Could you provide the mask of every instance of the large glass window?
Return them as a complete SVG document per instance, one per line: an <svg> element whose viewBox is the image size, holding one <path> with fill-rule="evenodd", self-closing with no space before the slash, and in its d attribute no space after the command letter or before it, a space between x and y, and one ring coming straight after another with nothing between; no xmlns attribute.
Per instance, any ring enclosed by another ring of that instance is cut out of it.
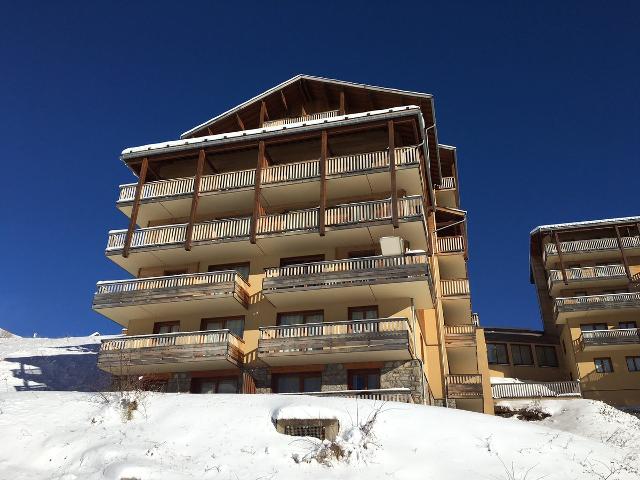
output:
<svg viewBox="0 0 640 480"><path fill-rule="evenodd" d="M171 321L169 322L158 322L154 323L154 327L153 332L155 334L164 334L178 332L180 331L180 321Z"/></svg>
<svg viewBox="0 0 640 480"><path fill-rule="evenodd" d="M580 328L582 332L586 331L603 330L607 330L608 328L606 323L593 323L591 324L582 324L581 323Z"/></svg>
<svg viewBox="0 0 640 480"><path fill-rule="evenodd" d="M277 324L279 326L315 323L322 323L324 318L323 311L319 310L315 310L311 311L289 312L277 313Z"/></svg>
<svg viewBox="0 0 640 480"><path fill-rule="evenodd" d="M317 392L321 390L321 374L318 372L311 372L309 373L283 374L275 374L273 378L273 387L274 393L292 393Z"/></svg>
<svg viewBox="0 0 640 480"><path fill-rule="evenodd" d="M378 309L379 308L375 305L371 306L351 307L348 310L349 320L360 320L375 319L379 318Z"/></svg>
<svg viewBox="0 0 640 480"><path fill-rule="evenodd" d="M595 368L597 373L613 373L613 368L611 358L595 358L594 361Z"/></svg>
<svg viewBox="0 0 640 480"><path fill-rule="evenodd" d="M619 328L622 329L633 329L637 328L637 325L635 321L629 321L625 322L619 322Z"/></svg>
<svg viewBox="0 0 640 480"><path fill-rule="evenodd" d="M633 356L631 357L626 357L626 361L628 370L630 372L640 372L640 356Z"/></svg>
<svg viewBox="0 0 640 480"><path fill-rule="evenodd" d="M494 343L488 343L487 345L488 359L489 364L509 364L509 361L506 344Z"/></svg>
<svg viewBox="0 0 640 480"><path fill-rule="evenodd" d="M365 390L380 389L380 369L368 369L366 370L350 370L348 374L349 388L351 390Z"/></svg>
<svg viewBox="0 0 640 480"><path fill-rule="evenodd" d="M223 377L219 378L196 378L192 380L191 388L191 392L194 393L213 394L238 393L238 379L234 377Z"/></svg>
<svg viewBox="0 0 640 480"><path fill-rule="evenodd" d="M239 338L243 338L244 328L244 316L238 316L236 317L230 317L208 318L202 319L201 324L201 330L216 330L227 329Z"/></svg>
<svg viewBox="0 0 640 480"><path fill-rule="evenodd" d="M512 361L514 365L534 365L531 347L527 345L512 344L511 347Z"/></svg>
<svg viewBox="0 0 640 480"><path fill-rule="evenodd" d="M555 347L551 346L536 346L536 355L539 367L558 367L558 361Z"/></svg>

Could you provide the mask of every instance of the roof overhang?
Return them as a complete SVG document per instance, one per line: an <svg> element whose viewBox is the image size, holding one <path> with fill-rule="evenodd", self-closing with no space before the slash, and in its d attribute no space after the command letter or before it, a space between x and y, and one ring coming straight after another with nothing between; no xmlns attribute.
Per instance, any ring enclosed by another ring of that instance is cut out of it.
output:
<svg viewBox="0 0 640 480"><path fill-rule="evenodd" d="M559 230L570 230L594 228L611 227L621 224L637 223L640 222L640 216L634 216L630 217L624 217L605 219L576 222L564 223L539 226L533 229L530 233L531 236L539 233L546 233Z"/></svg>

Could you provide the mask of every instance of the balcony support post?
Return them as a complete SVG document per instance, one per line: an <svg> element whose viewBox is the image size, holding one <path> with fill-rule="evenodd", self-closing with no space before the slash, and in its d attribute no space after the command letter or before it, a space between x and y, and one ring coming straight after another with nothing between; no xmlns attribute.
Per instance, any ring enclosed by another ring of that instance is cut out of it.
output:
<svg viewBox="0 0 640 480"><path fill-rule="evenodd" d="M395 132L393 120L388 120L388 152L391 186L391 209L392 223L395 230L399 227L398 218L398 207L397 188L396 173L395 150Z"/></svg>
<svg viewBox="0 0 640 480"><path fill-rule="evenodd" d="M563 281L565 285L568 285L568 281L565 267L563 259L561 250L561 246L558 235L557 231L553 232L554 237L554 241L558 255L558 257L562 274Z"/></svg>
<svg viewBox="0 0 640 480"><path fill-rule="evenodd" d="M237 112L235 115L237 123L241 130L245 131L245 127L243 122L241 118Z"/></svg>
<svg viewBox="0 0 640 480"><path fill-rule="evenodd" d="M630 282L632 281L632 277L631 272L629 266L628 260L625 253L623 244L618 225L615 225L615 230L617 242L619 247L622 259L626 274Z"/></svg>
<svg viewBox="0 0 640 480"><path fill-rule="evenodd" d="M260 102L262 103L261 104L259 116L259 128L262 128L264 125L264 121L269 118L267 111L266 104L264 100Z"/></svg>
<svg viewBox="0 0 640 480"><path fill-rule="evenodd" d="M259 219L263 212L262 206L260 201L261 195L261 181L262 171L266 161L265 152L265 141L260 141L259 143L257 163L255 177L254 200L253 211L250 228L250 243L255 244L256 240Z"/></svg>
<svg viewBox="0 0 640 480"><path fill-rule="evenodd" d="M199 152L194 180L193 194L192 198L190 214L185 234L185 250L190 251L191 247L193 232L193 228L196 216L199 198L201 180L206 154L203 148Z"/></svg>
<svg viewBox="0 0 640 480"><path fill-rule="evenodd" d="M345 90L341 89L339 99L339 115L344 115L346 114L345 95L344 91Z"/></svg>
<svg viewBox="0 0 640 480"><path fill-rule="evenodd" d="M328 144L328 138L327 131L323 129L321 136L321 145L320 168L320 194L319 217L319 232L320 236L324 236L326 227L326 215L327 193L326 177Z"/></svg>
<svg viewBox="0 0 640 480"><path fill-rule="evenodd" d="M144 185L148 168L148 157L144 157L142 162L138 180L136 187L134 199L129 225L126 233L122 256L128 258L134 230L136 225L143 185Z"/></svg>

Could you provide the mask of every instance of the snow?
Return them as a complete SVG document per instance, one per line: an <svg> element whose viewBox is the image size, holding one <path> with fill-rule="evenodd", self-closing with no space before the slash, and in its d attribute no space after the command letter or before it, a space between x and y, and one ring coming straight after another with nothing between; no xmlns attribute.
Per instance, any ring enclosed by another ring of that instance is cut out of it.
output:
<svg viewBox="0 0 640 480"><path fill-rule="evenodd" d="M0 338L0 392L38 390L67 390L92 391L105 388L108 383L108 375L96 368L96 360L101 340L106 337L92 335L87 337L70 337L57 339L41 338L24 338L18 337Z"/></svg>
<svg viewBox="0 0 640 480"><path fill-rule="evenodd" d="M519 479L639 479L640 420L601 403L587 400L545 400L533 403L552 415L541 422L526 422L445 408L350 399L288 395L201 395L146 393L132 394L139 404L127 421L121 394L89 392L95 370L95 354L100 336L71 339L8 339L0 341L1 371L8 385L24 386L19 364L42 371L35 381L29 376L26 388L0 389L0 429L3 441L0 451L0 478L72 480L136 478L142 480L167 479L361 479ZM296 438L276 432L275 419L333 418L341 422L338 437L333 444L310 438ZM341 451L341 458L327 457L319 464L320 454L335 451ZM72 388L85 391L38 391L31 386L45 389ZM370 430L364 427L380 409ZM528 402L512 401L500 403L517 406Z"/></svg>

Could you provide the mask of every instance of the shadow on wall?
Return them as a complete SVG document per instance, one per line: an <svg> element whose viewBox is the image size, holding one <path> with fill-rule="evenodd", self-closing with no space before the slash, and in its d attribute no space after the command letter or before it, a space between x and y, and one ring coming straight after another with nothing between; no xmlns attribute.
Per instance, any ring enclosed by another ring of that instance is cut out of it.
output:
<svg viewBox="0 0 640 480"><path fill-rule="evenodd" d="M56 347L73 353L66 354L19 357L6 356L3 360L12 364L10 370L12 378L0 379L0 391L77 391L88 392L104 390L110 385L110 375L98 369L96 363L100 344L88 344L66 347ZM13 364L18 364L17 369Z"/></svg>

